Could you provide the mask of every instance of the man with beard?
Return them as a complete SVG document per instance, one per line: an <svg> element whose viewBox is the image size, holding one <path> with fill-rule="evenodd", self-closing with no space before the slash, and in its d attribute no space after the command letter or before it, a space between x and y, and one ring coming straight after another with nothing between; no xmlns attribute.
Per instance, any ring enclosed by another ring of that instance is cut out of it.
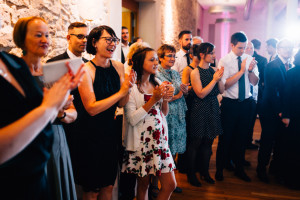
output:
<svg viewBox="0 0 300 200"><path fill-rule="evenodd" d="M174 66L171 68L180 73L180 76L182 76L183 69L191 63L191 61L189 55L189 51L191 47L192 43L192 32L188 30L184 30L182 31L181 31L178 37L181 48L180 49L176 54L176 60Z"/></svg>
<svg viewBox="0 0 300 200"><path fill-rule="evenodd" d="M121 45L121 62L124 64L125 63L127 59L127 55L129 51L129 48L131 44L128 40L129 39L129 35L128 28L123 26L122 27L122 32L121 39L122 37L121 42L122 42Z"/></svg>
<svg viewBox="0 0 300 200"><path fill-rule="evenodd" d="M277 58L278 57L276 49L276 46L278 42L278 39L274 38L271 38L266 41L267 45L267 51L270 56L269 61L270 62Z"/></svg>
<svg viewBox="0 0 300 200"><path fill-rule="evenodd" d="M224 67L224 74L221 80L225 85L225 91L223 94L223 98L221 106L221 118L223 130L223 134L219 136L219 140L216 157L216 165L217 169L215 177L217 181L221 181L224 179L223 174L223 170L230 157L229 157L232 152L232 158L235 164L235 176L249 183L251 180L247 175L244 170L245 142L246 144L247 135L249 130L252 96L250 92L250 83L255 86L258 81L258 69L255 67L257 62L251 56L244 53L247 42L247 36L242 32L236 32L231 37L231 52L219 60L218 68Z"/></svg>
<svg viewBox="0 0 300 200"><path fill-rule="evenodd" d="M68 42L68 48L64 53L54 57L48 60L47 62L51 62L60 60L64 59L81 57L84 62L87 62L88 60L82 57L82 54L86 50L86 46L88 33L88 29L86 24L79 22L74 22L69 25L68 30L67 40Z"/></svg>

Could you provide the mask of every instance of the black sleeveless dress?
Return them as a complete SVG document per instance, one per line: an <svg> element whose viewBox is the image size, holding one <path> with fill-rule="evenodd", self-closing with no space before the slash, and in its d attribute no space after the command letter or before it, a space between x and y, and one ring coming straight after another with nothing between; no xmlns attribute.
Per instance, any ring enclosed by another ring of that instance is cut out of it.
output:
<svg viewBox="0 0 300 200"><path fill-rule="evenodd" d="M190 114L189 131L188 136L191 138L203 138L214 139L217 135L222 134L222 130L220 116L220 110L218 101L217 96L219 93L218 84L216 84L210 93L206 97L202 99L197 96L193 89L192 92L191 102L189 114ZM215 71L210 67L207 69L200 68L198 65L197 69L199 70L201 82L203 88L205 87L212 81Z"/></svg>
<svg viewBox="0 0 300 200"><path fill-rule="evenodd" d="M115 127L114 117L117 104L114 105L108 109L94 116L90 116L83 107L82 102L79 102L80 97L78 92L74 92L74 97L74 103L78 114L77 129L75 147L73 145L71 154L73 165L73 169L76 183L82 186L84 191L98 191L103 187L114 185L117 173L118 165L118 134L116 134ZM107 98L119 91L120 87L120 77L110 61L110 67L104 68L97 66L91 61L90 61L96 69L93 87L95 95L97 101Z"/></svg>
<svg viewBox="0 0 300 200"><path fill-rule="evenodd" d="M42 200L53 199L50 197L45 170L46 165L49 158L53 140L53 134L50 123L36 136L36 137L32 142L19 153L11 159L0 165L0 191L1 199L11 199ZM27 66L23 60L15 56L0 51L1 60L5 63L9 70L23 89L25 93L25 97L13 86L0 75L0 91L1 95L0 102L0 127L4 127L9 124L16 121L41 104L43 97L42 93L31 74Z"/></svg>

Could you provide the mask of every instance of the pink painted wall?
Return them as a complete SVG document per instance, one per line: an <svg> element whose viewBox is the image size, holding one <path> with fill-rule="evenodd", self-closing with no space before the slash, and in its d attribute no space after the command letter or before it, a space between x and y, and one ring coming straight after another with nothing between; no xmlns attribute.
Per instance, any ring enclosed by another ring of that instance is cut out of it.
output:
<svg viewBox="0 0 300 200"><path fill-rule="evenodd" d="M208 10L204 10L203 15L203 37L204 41L208 41L208 35L209 33L208 28L210 24L215 24L215 35L215 40L214 44L216 45L216 51L217 59L219 59L225 55L230 51L230 38L232 34L236 32L241 31L245 32L249 40L255 39L259 39L262 43L261 49L259 53L263 55L267 55L265 42L267 39L267 8L252 9L249 20L243 20L243 12L244 12L243 8L237 8L237 12L233 14L228 14L230 18L238 19L236 23L220 23L216 24L215 23L216 19L219 18L225 17L224 14L209 14ZM221 52L222 48L224 50Z"/></svg>

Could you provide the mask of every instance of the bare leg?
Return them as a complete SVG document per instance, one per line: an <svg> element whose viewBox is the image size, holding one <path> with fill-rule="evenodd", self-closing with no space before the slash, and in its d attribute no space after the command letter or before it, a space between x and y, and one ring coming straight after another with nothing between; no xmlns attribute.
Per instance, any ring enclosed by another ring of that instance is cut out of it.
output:
<svg viewBox="0 0 300 200"><path fill-rule="evenodd" d="M150 182L150 177L149 175L145 177L137 177L137 195L136 199L139 200L145 200L148 193L147 194L149 184Z"/></svg>
<svg viewBox="0 0 300 200"><path fill-rule="evenodd" d="M177 184L175 178L174 171L167 173L162 173L161 176L158 177L160 181L161 185L161 189L157 198L157 200L166 200L170 199L170 197L172 193L175 189Z"/></svg>
<svg viewBox="0 0 300 200"><path fill-rule="evenodd" d="M85 200L97 200L99 193L97 192L83 192L83 194L82 199Z"/></svg>
<svg viewBox="0 0 300 200"><path fill-rule="evenodd" d="M111 185L109 186L108 186L101 188L100 192L99 193L99 199L102 200L111 200L112 198L112 194L113 186Z"/></svg>

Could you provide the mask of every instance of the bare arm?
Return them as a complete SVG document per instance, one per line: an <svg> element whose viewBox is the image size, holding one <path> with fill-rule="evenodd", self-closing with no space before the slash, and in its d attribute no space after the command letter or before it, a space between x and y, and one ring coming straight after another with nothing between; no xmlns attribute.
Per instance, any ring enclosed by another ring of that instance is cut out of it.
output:
<svg viewBox="0 0 300 200"><path fill-rule="evenodd" d="M224 69L224 67L222 71L217 71L215 72L213 80L204 88L203 89L200 77L200 74L198 69L193 70L191 74L191 78L192 84L193 85L195 86L193 88L197 96L202 99L206 97L212 90L214 87L219 81L223 75Z"/></svg>
<svg viewBox="0 0 300 200"><path fill-rule="evenodd" d="M189 84L190 82L190 76L191 70L188 66L184 68L182 76L182 83L185 84ZM189 92L192 88L192 86L188 86L188 90Z"/></svg>
<svg viewBox="0 0 300 200"><path fill-rule="evenodd" d="M55 118L58 112L63 106L67 100L69 95L70 89L74 86L78 84L80 78L73 78L77 80L72 82L70 74L66 74L66 75L53 85L53 87L48 90L45 90L44 94L44 98L42 104L38 107L34 109L24 116L18 120L0 129L0 164L5 162L22 151L25 147L31 143L34 139L53 118Z"/></svg>
<svg viewBox="0 0 300 200"><path fill-rule="evenodd" d="M94 116L106 110L118 102L124 97L127 96L129 88L124 84L122 84L121 89L116 93L107 98L102 100L96 101L96 99L93 87L93 83L91 75L92 72L86 64L85 68L88 73L85 74L82 82L78 88L81 98L83 104L87 112L92 116Z"/></svg>
<svg viewBox="0 0 300 200"><path fill-rule="evenodd" d="M162 106L162 108L161 108L164 115L166 116L168 114L169 110L169 106L167 101L163 101Z"/></svg>

